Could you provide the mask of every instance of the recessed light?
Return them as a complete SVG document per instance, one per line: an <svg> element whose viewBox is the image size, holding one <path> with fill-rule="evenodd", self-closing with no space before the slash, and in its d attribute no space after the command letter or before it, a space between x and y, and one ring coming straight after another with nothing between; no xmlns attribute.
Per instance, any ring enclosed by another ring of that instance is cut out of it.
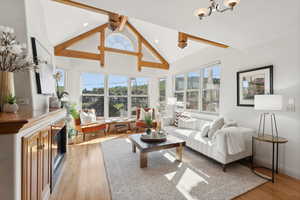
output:
<svg viewBox="0 0 300 200"><path fill-rule="evenodd" d="M159 40L157 39L154 40L155 43L159 43Z"/></svg>
<svg viewBox="0 0 300 200"><path fill-rule="evenodd" d="M88 26L90 24L86 22L86 23L83 24L84 27Z"/></svg>

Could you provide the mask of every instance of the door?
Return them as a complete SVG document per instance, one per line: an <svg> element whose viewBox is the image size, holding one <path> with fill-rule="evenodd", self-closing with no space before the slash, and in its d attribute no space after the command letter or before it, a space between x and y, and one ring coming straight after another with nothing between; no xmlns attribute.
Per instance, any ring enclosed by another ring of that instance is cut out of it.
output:
<svg viewBox="0 0 300 200"><path fill-rule="evenodd" d="M23 188L22 194L23 200L39 200L41 196L40 190L39 187L39 180L40 174L39 165L40 159L39 161L40 153L39 149L40 137L40 133L35 133L29 137L23 138L23 150L22 154L23 164L23 172L22 176Z"/></svg>
<svg viewBox="0 0 300 200"><path fill-rule="evenodd" d="M41 140L40 150L41 154L40 153L41 159L41 168L40 166L41 172L41 178L40 176L41 182L41 190L43 199L50 191L51 169L51 131L50 126L49 128L42 130L40 134Z"/></svg>
<svg viewBox="0 0 300 200"><path fill-rule="evenodd" d="M43 130L22 138L22 200L41 200L46 198L50 193L51 166L51 131L50 127Z"/></svg>

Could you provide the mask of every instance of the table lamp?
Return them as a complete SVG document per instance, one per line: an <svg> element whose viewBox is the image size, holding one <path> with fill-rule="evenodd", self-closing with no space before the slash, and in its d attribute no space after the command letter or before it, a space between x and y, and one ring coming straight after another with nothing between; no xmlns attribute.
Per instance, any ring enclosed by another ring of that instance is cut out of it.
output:
<svg viewBox="0 0 300 200"><path fill-rule="evenodd" d="M276 117L274 111L278 111L282 110L283 104L283 99L282 95L255 95L254 103L255 107L255 110L259 110L264 112L260 114L259 126L258 131L258 136L264 136L265 132L265 126L266 116L270 116L272 137L274 137L274 129L275 131L276 136L278 139L278 131Z"/></svg>

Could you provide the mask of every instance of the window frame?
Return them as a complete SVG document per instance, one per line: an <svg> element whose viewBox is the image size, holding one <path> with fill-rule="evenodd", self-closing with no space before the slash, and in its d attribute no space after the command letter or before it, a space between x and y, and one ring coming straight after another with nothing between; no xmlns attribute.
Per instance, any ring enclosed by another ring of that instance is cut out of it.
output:
<svg viewBox="0 0 300 200"><path fill-rule="evenodd" d="M204 70L208 68L212 68L217 66L221 69L221 61L217 61L210 64L204 65L199 67L195 69L195 68L191 70L175 74L173 77L173 93L174 97L176 97L175 93L183 93L184 110L195 113L202 113L206 114L219 115L219 110L218 112L204 111L203 109L203 105L204 77ZM198 109L187 109L187 92L192 92L196 90L199 94L198 101ZM200 76L199 85L199 89L188 89L188 74L192 72L199 72ZM184 77L184 90L176 90L176 76L180 76L181 75L185 76ZM221 81L222 77L220 72L220 82L219 93L220 95L221 85ZM219 94L219 104L220 106L221 99Z"/></svg>
<svg viewBox="0 0 300 200"><path fill-rule="evenodd" d="M127 117L130 118L136 117L132 114L131 110L132 106L132 97L146 97L148 101L148 105L150 106L150 94L149 96L150 90L150 77L135 76L137 77L123 75L115 74L107 74L99 72L81 72L80 75L80 81L81 81L80 85L82 85L82 75L86 73L97 74L104 76L104 94L84 94L82 93L82 89L80 86L80 98L81 110L82 108L82 97L85 96L95 96L99 97L103 96L104 98L104 115L102 116L96 116L98 117L107 119L112 118L119 118L117 117L109 117L109 104L110 98L127 98ZM126 77L127 79L127 95L110 95L109 92L109 77L111 76L119 76ZM147 79L147 86L148 84L147 91L147 95L132 95L132 83L131 83L133 78L143 78Z"/></svg>
<svg viewBox="0 0 300 200"><path fill-rule="evenodd" d="M147 103L149 107L150 105L149 93L150 89L149 90L150 86L149 88L150 84L150 78L148 77L131 77L129 78L130 80L129 84L130 88L130 98L129 96L130 100L130 117L136 117L136 115L132 115L132 98L137 97L146 97L147 99ZM143 78L147 79L147 93L146 95L142 94L144 95L140 95L132 94L132 82L133 80L131 79L137 79L139 78Z"/></svg>
<svg viewBox="0 0 300 200"><path fill-rule="evenodd" d="M106 97L106 75L98 72L81 72L80 75L80 101L81 109L83 109L82 106L82 101L84 96L95 97L103 97L104 99L104 104L103 108L104 108L103 112L103 116L96 116L101 118L103 118L101 117L105 118L105 112L106 100L105 95ZM82 77L83 74L96 74L102 76L103 76L104 86L104 90L103 94L83 94L82 85L83 84Z"/></svg>

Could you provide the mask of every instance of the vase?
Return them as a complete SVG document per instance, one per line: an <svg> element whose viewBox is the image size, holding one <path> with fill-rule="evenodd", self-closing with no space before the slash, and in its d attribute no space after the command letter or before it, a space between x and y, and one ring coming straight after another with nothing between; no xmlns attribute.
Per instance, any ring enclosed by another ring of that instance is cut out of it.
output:
<svg viewBox="0 0 300 200"><path fill-rule="evenodd" d="M3 109L4 104L6 100L7 96L12 95L14 96L15 95L14 86L14 79L13 72L0 71L0 111L4 110Z"/></svg>
<svg viewBox="0 0 300 200"><path fill-rule="evenodd" d="M151 130L150 128L147 128L146 132L149 136L150 135L152 131Z"/></svg>
<svg viewBox="0 0 300 200"><path fill-rule="evenodd" d="M17 113L17 112L19 108L19 107L16 103L12 104L7 103L5 104L4 104L3 108L3 112L12 113Z"/></svg>

